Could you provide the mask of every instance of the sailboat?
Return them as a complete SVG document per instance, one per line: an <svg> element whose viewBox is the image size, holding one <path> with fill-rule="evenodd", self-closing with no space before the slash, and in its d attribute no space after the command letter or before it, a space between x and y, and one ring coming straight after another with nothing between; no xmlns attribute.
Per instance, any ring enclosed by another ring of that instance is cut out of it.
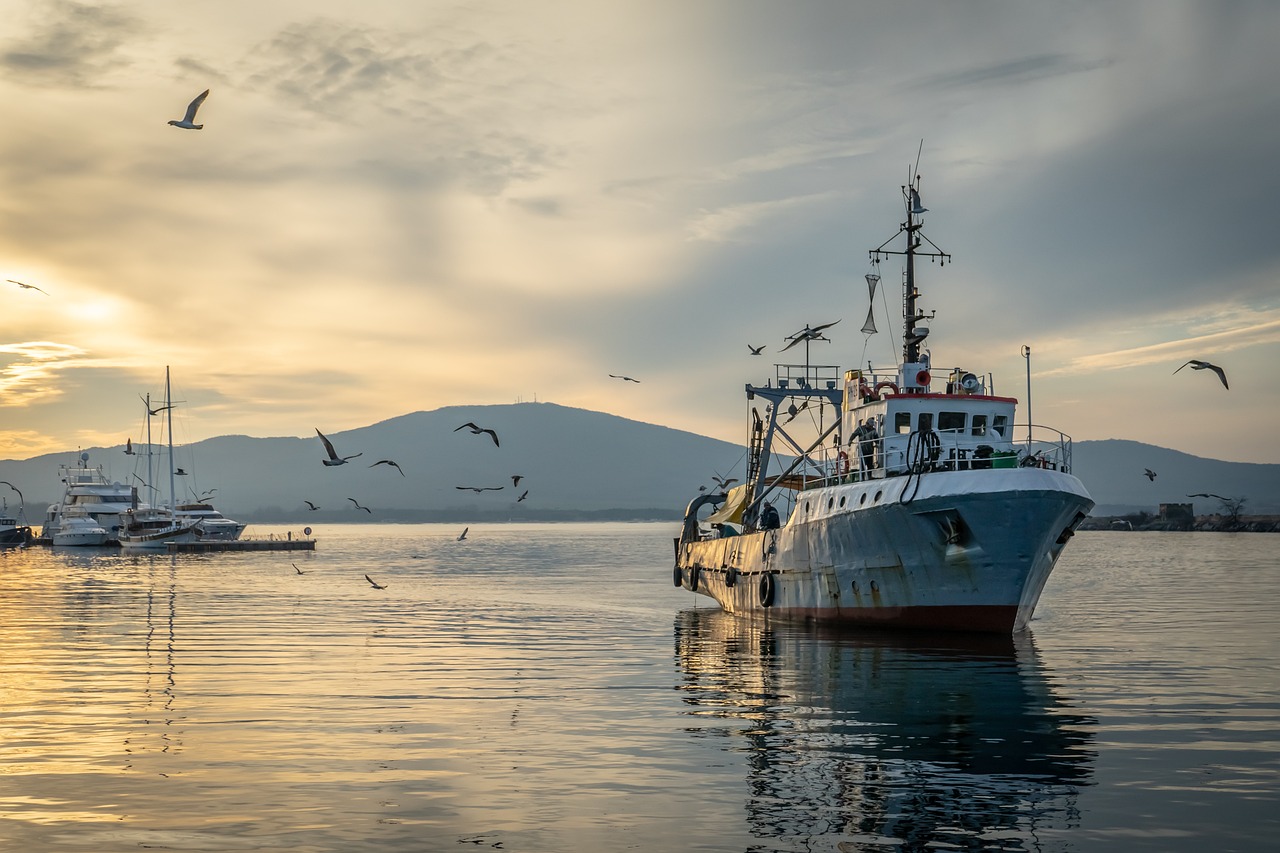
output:
<svg viewBox="0 0 1280 853"><path fill-rule="evenodd" d="M152 480L150 418L162 410L167 414L167 447L169 498L167 506L141 506L130 511L119 539L122 548L159 550L166 549L170 543L238 539L245 528L244 524L227 519L206 503L177 505L176 500L176 477L179 470L175 468L173 449L173 407L169 368L166 367L165 403L161 409L152 409L149 395L144 400L147 412L147 432L148 488Z"/></svg>
<svg viewBox="0 0 1280 853"><path fill-rule="evenodd" d="M725 611L759 617L912 629L1012 633L1026 628L1056 560L1095 502L1072 471L1072 439L1055 429L1027 426L1025 443L1014 434L1015 398L995 394L991 376L964 367L940 368L931 362L916 273L916 259L951 260L924 235L918 175L902 186L905 218L896 234L870 253L873 265L892 255L904 256L902 359L892 367L844 370L810 362L809 347L827 340L828 323L795 332L785 350L804 342L804 364L775 364L776 375L762 385L747 384L747 400L767 403L763 417L753 404L744 485L694 497L687 507L680 536L675 539L674 584L716 600ZM812 443L792 424L802 412L812 418ZM905 249L888 248L905 234ZM879 273L866 276L873 292Z"/></svg>

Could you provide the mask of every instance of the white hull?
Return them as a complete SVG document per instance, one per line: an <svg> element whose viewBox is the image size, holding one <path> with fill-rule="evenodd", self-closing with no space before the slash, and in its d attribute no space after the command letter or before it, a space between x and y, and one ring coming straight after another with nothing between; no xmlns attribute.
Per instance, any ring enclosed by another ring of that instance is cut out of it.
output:
<svg viewBox="0 0 1280 853"><path fill-rule="evenodd" d="M56 547L95 547L107 545L111 541L108 532L100 527L75 527L69 528L64 527L52 536L52 544Z"/></svg>
<svg viewBox="0 0 1280 853"><path fill-rule="evenodd" d="M674 578L679 585L715 599L728 612L784 618L938 630L1007 632L1025 629L1060 551L1094 503L1078 479L1061 471L1023 468L1003 470L951 471L828 486L799 492L792 517L784 527L717 539L679 542Z"/></svg>

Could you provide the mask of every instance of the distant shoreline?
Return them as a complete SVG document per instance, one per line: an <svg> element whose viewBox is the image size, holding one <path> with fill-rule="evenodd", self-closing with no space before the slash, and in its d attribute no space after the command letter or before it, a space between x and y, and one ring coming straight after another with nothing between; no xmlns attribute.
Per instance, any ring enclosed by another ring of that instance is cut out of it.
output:
<svg viewBox="0 0 1280 853"><path fill-rule="evenodd" d="M1114 516L1091 516L1080 525L1079 530L1104 531L1233 532L1280 532L1280 516L1269 515L1241 516L1234 521L1220 515L1197 516L1193 519L1162 519L1157 516L1144 519L1136 515Z"/></svg>

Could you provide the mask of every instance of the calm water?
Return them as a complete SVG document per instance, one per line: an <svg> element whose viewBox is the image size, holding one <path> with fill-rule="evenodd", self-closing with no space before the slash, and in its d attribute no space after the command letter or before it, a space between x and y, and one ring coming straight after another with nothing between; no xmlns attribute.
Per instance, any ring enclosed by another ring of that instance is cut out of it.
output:
<svg viewBox="0 0 1280 853"><path fill-rule="evenodd" d="M670 583L672 524L480 525L460 544L457 525L354 526L320 529L317 552L167 557L40 550L0 554L0 849L41 851L466 851L665 850L740 851L1050 850L1271 851L1280 826L1280 539L1271 534L1078 534L1049 584L1031 633L1014 641L822 633L736 621Z"/></svg>

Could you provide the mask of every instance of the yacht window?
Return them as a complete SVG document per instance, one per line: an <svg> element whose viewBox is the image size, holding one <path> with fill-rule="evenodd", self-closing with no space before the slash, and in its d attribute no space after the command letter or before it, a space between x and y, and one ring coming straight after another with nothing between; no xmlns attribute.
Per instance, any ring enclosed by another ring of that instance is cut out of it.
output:
<svg viewBox="0 0 1280 853"><path fill-rule="evenodd" d="M909 412L897 412L895 415L895 431L899 434L908 434L911 430L911 417Z"/></svg>
<svg viewBox="0 0 1280 853"><path fill-rule="evenodd" d="M988 416L985 414L975 414L972 419L971 432L972 436L984 436L986 433Z"/></svg>
<svg viewBox="0 0 1280 853"><path fill-rule="evenodd" d="M1007 416L1003 415L995 415L993 421L992 431L1002 437L1006 437L1007 421Z"/></svg>
<svg viewBox="0 0 1280 853"><path fill-rule="evenodd" d="M919 431L924 432L932 430L933 422L933 412L923 412L919 414L917 427Z"/></svg>
<svg viewBox="0 0 1280 853"><path fill-rule="evenodd" d="M938 429L942 432L963 432L965 425L965 413L961 412L952 412L944 411L939 413L938 422Z"/></svg>

